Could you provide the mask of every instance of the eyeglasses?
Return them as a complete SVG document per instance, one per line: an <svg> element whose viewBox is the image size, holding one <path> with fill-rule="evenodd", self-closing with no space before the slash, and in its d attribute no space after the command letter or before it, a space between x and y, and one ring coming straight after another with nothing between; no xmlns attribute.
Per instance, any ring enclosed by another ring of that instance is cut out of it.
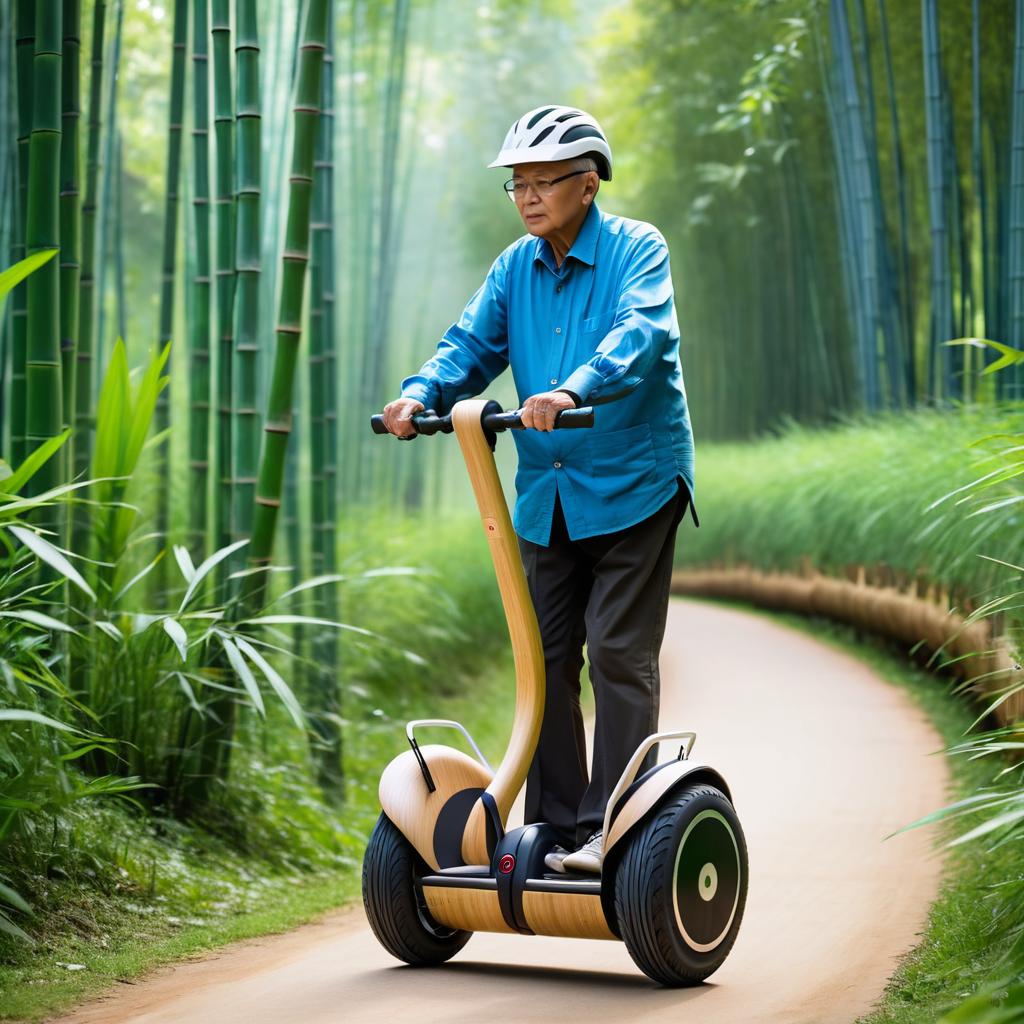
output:
<svg viewBox="0 0 1024 1024"><path fill-rule="evenodd" d="M577 175L591 172L587 169L574 171L551 180L541 179L535 182L533 186L538 195L545 198L553 194L555 184ZM510 179L503 186L510 201L514 202L525 197L529 186L527 182Z"/></svg>

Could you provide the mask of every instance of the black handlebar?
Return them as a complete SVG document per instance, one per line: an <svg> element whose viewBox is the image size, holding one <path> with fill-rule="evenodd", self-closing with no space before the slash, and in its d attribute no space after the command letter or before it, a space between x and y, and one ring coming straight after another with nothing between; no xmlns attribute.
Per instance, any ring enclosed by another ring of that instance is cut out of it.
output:
<svg viewBox="0 0 1024 1024"><path fill-rule="evenodd" d="M481 422L484 429L495 433L510 429L525 429L522 422L520 410L503 411L497 402L488 402L484 409ZM444 416L438 416L434 410L425 410L412 415L412 424L417 434L451 433L454 429L450 413ZM594 415L592 407L562 410L556 418L554 425L555 429L583 428L593 427ZM371 427L375 434L389 434L381 414L371 416Z"/></svg>

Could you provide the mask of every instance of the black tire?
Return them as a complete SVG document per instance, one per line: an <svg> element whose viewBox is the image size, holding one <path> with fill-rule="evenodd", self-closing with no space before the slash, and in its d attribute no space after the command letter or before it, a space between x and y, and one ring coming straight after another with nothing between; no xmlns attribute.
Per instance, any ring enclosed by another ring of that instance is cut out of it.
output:
<svg viewBox="0 0 1024 1024"><path fill-rule="evenodd" d="M736 938L744 911L748 875L747 852L741 826L730 802L718 788L706 783L695 783L672 794L633 834L615 872L615 907L621 935L634 962L648 977L666 986L698 985L723 963Z"/></svg>
<svg viewBox="0 0 1024 1024"><path fill-rule="evenodd" d="M429 873L429 867L395 825L382 812L371 834L363 860L362 881L363 901L369 923L379 941L389 953L412 966L425 966L443 963L465 946L473 932L447 928L432 919L413 880L418 876Z"/></svg>

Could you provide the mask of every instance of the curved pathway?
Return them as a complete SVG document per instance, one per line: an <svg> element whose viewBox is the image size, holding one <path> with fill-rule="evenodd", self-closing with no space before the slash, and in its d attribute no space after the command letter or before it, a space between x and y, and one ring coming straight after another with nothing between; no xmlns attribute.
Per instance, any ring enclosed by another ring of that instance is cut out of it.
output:
<svg viewBox="0 0 1024 1024"><path fill-rule="evenodd" d="M726 963L699 988L661 990L637 970L620 942L479 934L446 966L423 970L402 966L379 947L357 906L285 935L240 943L198 961L160 970L140 984L88 1005L63 1020L68 1024L162 1024L216 1020L219 1024L343 1024L586 1020L735 1024L849 1024L872 1008L902 956L917 944L938 889L942 860L932 849L933 825L882 841L885 835L952 800L944 758L928 756L944 744L912 701L855 659L757 615L694 600L673 600L662 655L661 728L693 729L697 734L693 757L717 766L729 782L749 846L750 880L745 916L735 945ZM521 809L512 813L511 825L521 823Z"/></svg>

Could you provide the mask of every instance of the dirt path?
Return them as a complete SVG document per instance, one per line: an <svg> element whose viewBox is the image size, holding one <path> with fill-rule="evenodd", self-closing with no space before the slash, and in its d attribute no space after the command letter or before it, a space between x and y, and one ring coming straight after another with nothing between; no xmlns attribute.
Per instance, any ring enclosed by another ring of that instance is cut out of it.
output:
<svg viewBox="0 0 1024 1024"><path fill-rule="evenodd" d="M602 941L477 934L454 960L438 969L411 969L388 957L369 931L360 906L285 935L241 943L197 961L161 970L145 982L62 1017L65 1024L159 1024L216 1021L220 1024L369 1024L373 1022L588 1021L697 1021L706 1024L849 1024L872 1007L902 956L917 944L940 879L941 859L932 852L933 826L883 841L881 837L949 801L947 768L942 757L928 757L943 744L916 706L856 660L762 618L711 604L673 600L662 659L661 727L696 730L694 757L719 767L729 782L748 842L751 873L745 919L727 962L700 988L660 990L636 969L622 944Z"/></svg>

